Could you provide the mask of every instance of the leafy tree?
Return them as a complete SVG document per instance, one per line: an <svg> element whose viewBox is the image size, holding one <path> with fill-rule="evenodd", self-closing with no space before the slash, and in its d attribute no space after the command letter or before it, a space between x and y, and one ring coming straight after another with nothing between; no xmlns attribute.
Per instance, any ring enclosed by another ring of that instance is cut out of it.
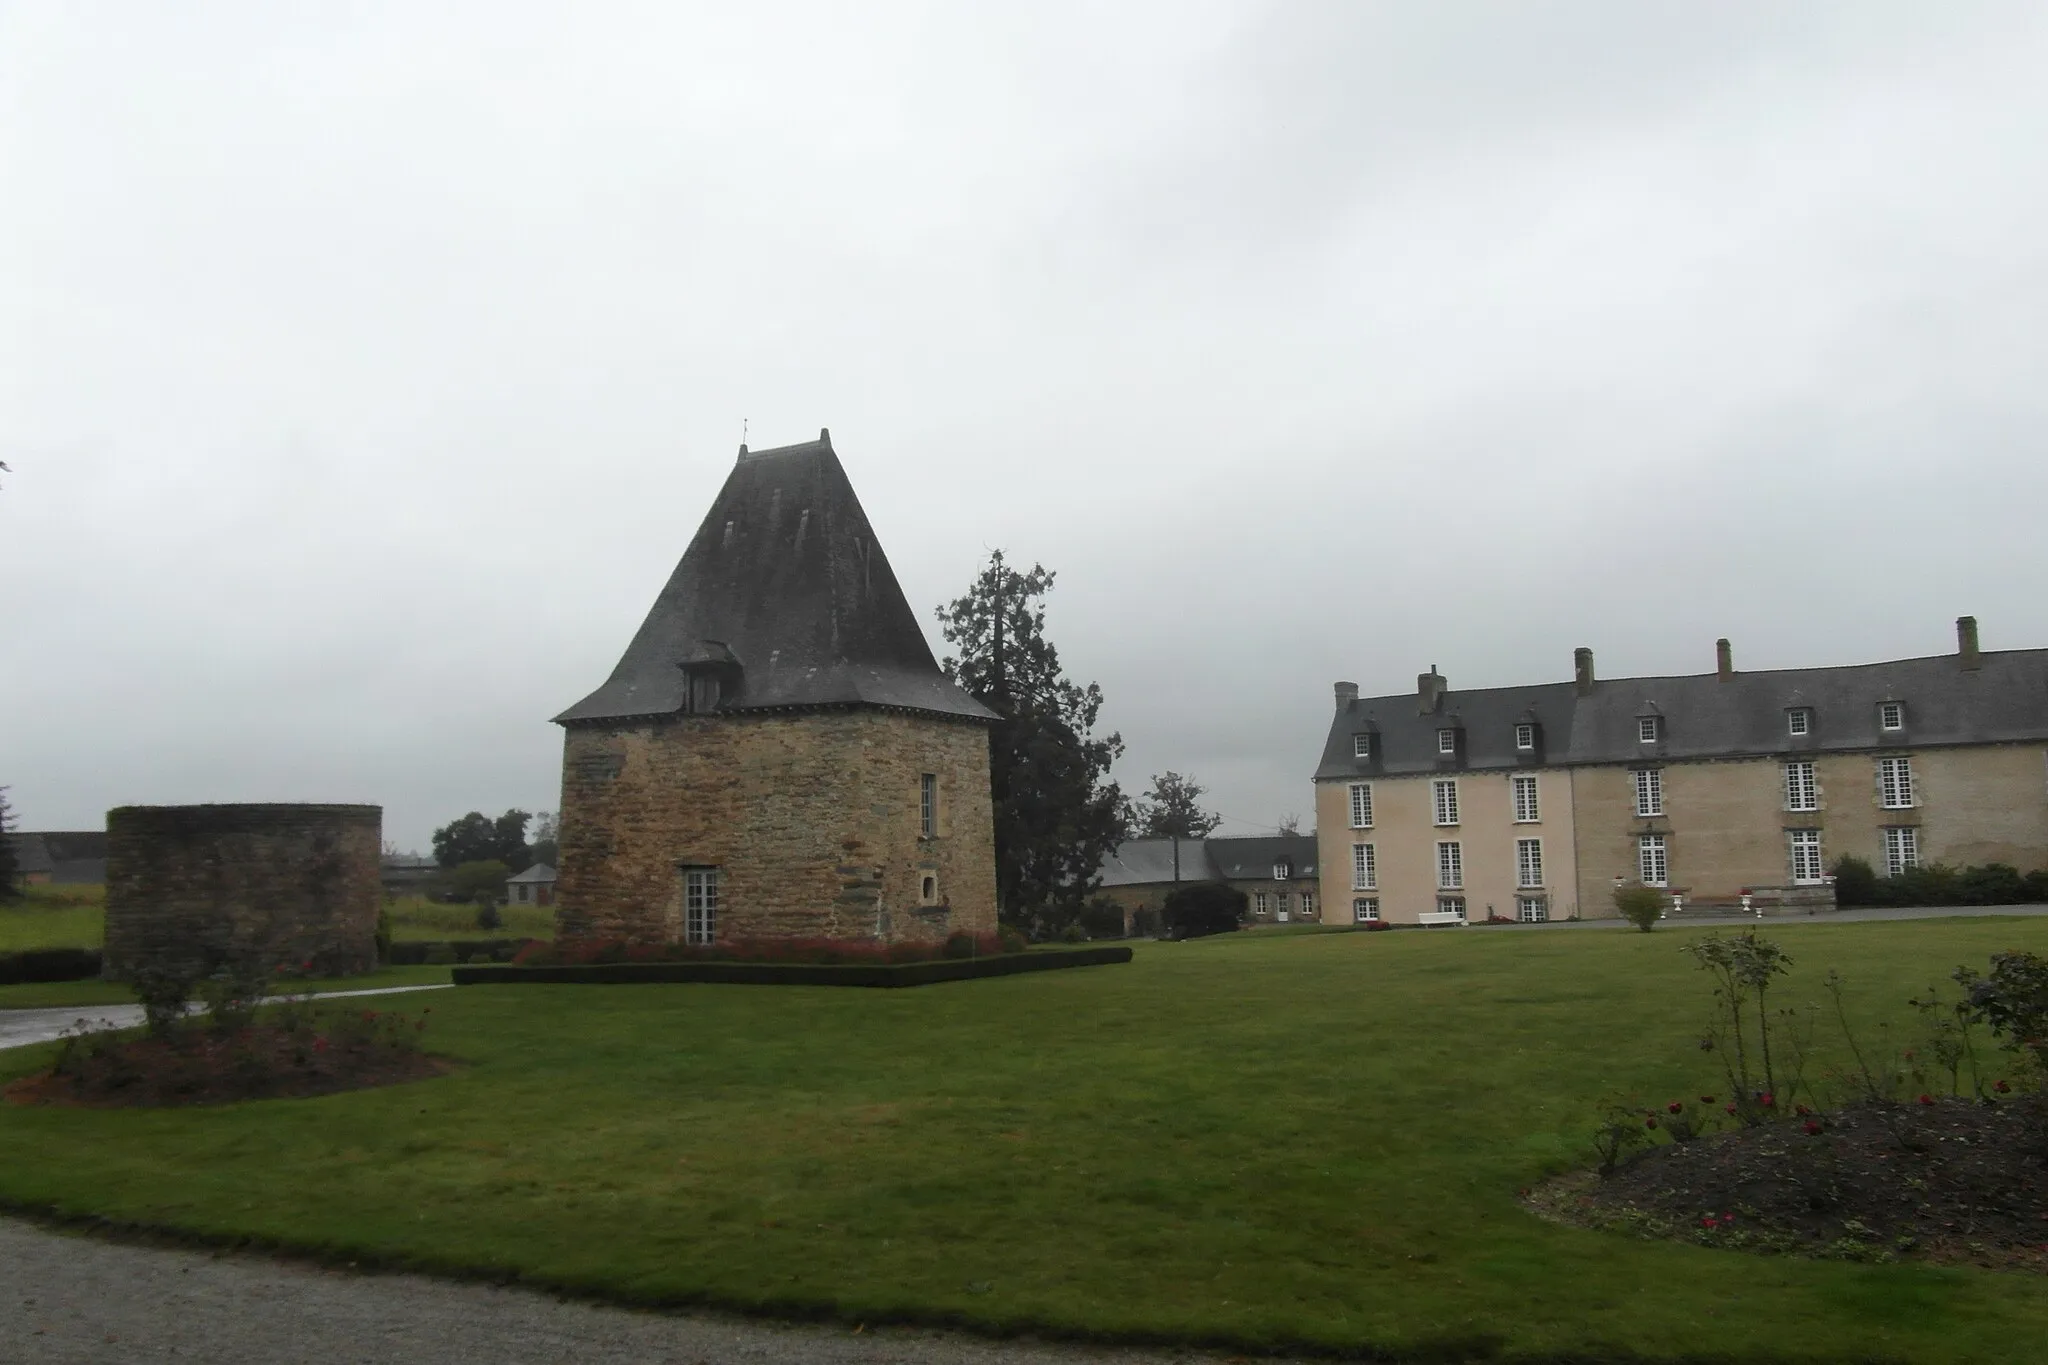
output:
<svg viewBox="0 0 2048 1365"><path fill-rule="evenodd" d="M556 812L540 811L534 817L534 828L531 842L528 848L529 864L545 864L552 867L559 865L559 821Z"/></svg>
<svg viewBox="0 0 2048 1365"><path fill-rule="evenodd" d="M1064 676L1055 647L1045 638L1043 599L1053 586L1054 574L1038 565L1020 573L996 550L962 597L936 611L946 640L959 652L943 660L948 676L999 716L991 732L991 779L999 910L1004 920L1044 937L1075 921L1096 886L1100 864L1123 833L1124 797L1107 772L1124 747L1119 734L1093 734L1102 702L1099 686L1075 684Z"/></svg>
<svg viewBox="0 0 2048 1365"><path fill-rule="evenodd" d="M1178 888L1167 896L1163 906L1163 920L1169 938L1182 939L1236 931L1246 923L1249 903L1247 894L1221 882L1202 882Z"/></svg>
<svg viewBox="0 0 2048 1365"><path fill-rule="evenodd" d="M446 894L450 900L460 902L495 902L504 896L507 877L512 875L507 864L499 860L478 860L465 862L445 874L442 879Z"/></svg>
<svg viewBox="0 0 2048 1365"><path fill-rule="evenodd" d="M1220 817L1201 808L1199 799L1206 791L1191 775L1184 777L1172 770L1153 776L1151 789L1135 806L1138 830L1145 837L1204 838L1220 823Z"/></svg>
<svg viewBox="0 0 2048 1365"><path fill-rule="evenodd" d="M473 811L433 833L433 845L436 861L442 868L451 869L468 862L497 861L523 869L529 865L525 829L532 817L526 812L512 808L495 820Z"/></svg>
<svg viewBox="0 0 2048 1365"><path fill-rule="evenodd" d="M23 894L20 882L19 861L11 839L6 837L14 831L16 821L6 795L8 788L0 785L0 901L16 899Z"/></svg>

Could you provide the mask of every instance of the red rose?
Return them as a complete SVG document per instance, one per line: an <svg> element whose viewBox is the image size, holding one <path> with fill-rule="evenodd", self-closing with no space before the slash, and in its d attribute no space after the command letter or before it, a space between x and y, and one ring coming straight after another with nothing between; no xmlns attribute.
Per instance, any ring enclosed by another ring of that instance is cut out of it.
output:
<svg viewBox="0 0 2048 1365"><path fill-rule="evenodd" d="M1713 1104L1715 1101L1715 1097L1711 1095L1704 1095L1700 1097L1700 1102L1704 1104Z"/></svg>
<svg viewBox="0 0 2048 1365"><path fill-rule="evenodd" d="M1732 1115L1736 1113L1738 1108L1736 1104L1732 1103L1725 1106L1726 1112Z"/></svg>
<svg viewBox="0 0 2048 1365"><path fill-rule="evenodd" d="M1822 1130L1821 1125L1816 1121L1809 1119L1803 1125L1804 1132L1808 1135L1818 1135Z"/></svg>
<svg viewBox="0 0 2048 1365"><path fill-rule="evenodd" d="M1999 1094L2009 1093L2010 1087L2006 1080L2001 1079L1994 1082L1993 1089Z"/></svg>
<svg viewBox="0 0 2048 1365"><path fill-rule="evenodd" d="M1678 1114L1683 1111L1683 1103L1674 1101L1667 1106L1668 1112L1674 1114Z"/></svg>
<svg viewBox="0 0 2048 1365"><path fill-rule="evenodd" d="M1772 1107L1774 1103L1774 1096L1770 1093L1765 1093L1759 1096L1759 1103L1764 1107Z"/></svg>
<svg viewBox="0 0 2048 1365"><path fill-rule="evenodd" d="M1923 1093L1918 1098L1919 1104L1931 1106L1935 1102L1931 1095Z"/></svg>
<svg viewBox="0 0 2048 1365"><path fill-rule="evenodd" d="M1653 1115L1645 1119L1646 1128L1653 1129L1657 1128L1658 1122L1656 1117Z"/></svg>
<svg viewBox="0 0 2048 1365"><path fill-rule="evenodd" d="M316 1052L324 1052L328 1046L327 1039L323 1036L316 1036L313 1042L313 1047Z"/></svg>

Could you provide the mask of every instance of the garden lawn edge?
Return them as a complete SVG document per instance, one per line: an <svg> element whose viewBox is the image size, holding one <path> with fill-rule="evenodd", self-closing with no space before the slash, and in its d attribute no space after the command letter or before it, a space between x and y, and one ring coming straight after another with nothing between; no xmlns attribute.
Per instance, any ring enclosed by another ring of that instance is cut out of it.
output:
<svg viewBox="0 0 2048 1365"><path fill-rule="evenodd" d="M537 966L457 966L451 970L457 986L489 984L606 984L685 983L834 986L894 988L1132 961L1128 945L895 964L839 964L731 962L630 962Z"/></svg>
<svg viewBox="0 0 2048 1365"><path fill-rule="evenodd" d="M254 1255L364 1274L402 1274L519 1289L589 1304L635 1311L713 1314L764 1322L890 1326L945 1330L987 1340L1030 1339L1087 1346L1372 1362L1388 1365L1457 1365L1467 1361L1494 1365L1841 1365L1840 1358L1802 1353L1771 1355L1700 1352L1648 1355L1630 1349L1593 1344L1570 1353L1513 1351L1491 1333L1447 1336L1395 1347L1281 1334L1259 1336L1218 1331L1169 1332L1127 1327L1095 1327L1022 1315L989 1315L903 1305L851 1307L829 1299L794 1296L742 1299L710 1292L638 1292L615 1285L529 1274L508 1267L389 1252L373 1246L291 1240L262 1235L207 1231L170 1224L108 1217L0 1196L0 1214L66 1234L100 1237L136 1246ZM1909 1365L1903 1357L1867 1357L1858 1365Z"/></svg>

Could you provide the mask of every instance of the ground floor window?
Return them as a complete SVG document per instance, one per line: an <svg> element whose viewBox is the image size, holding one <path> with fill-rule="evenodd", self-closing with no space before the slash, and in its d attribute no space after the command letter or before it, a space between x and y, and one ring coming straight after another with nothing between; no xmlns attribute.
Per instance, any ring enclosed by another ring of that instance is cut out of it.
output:
<svg viewBox="0 0 2048 1365"><path fill-rule="evenodd" d="M1255 914L1259 917L1267 917L1270 913L1269 893L1259 892L1254 895L1253 901Z"/></svg>
<svg viewBox="0 0 2048 1365"><path fill-rule="evenodd" d="M1541 839L1517 839L1516 846L1517 886L1527 888L1541 888L1544 883Z"/></svg>
<svg viewBox="0 0 2048 1365"><path fill-rule="evenodd" d="M1820 884L1824 878L1821 831L1817 829L1794 829L1787 832L1794 885Z"/></svg>
<svg viewBox="0 0 2048 1365"><path fill-rule="evenodd" d="M1460 842L1446 841L1437 843L1439 888L1449 889L1462 887L1462 855Z"/></svg>
<svg viewBox="0 0 2048 1365"><path fill-rule="evenodd" d="M1542 897L1522 896L1516 899L1517 913L1517 921L1526 923L1546 922L1548 917L1546 900Z"/></svg>
<svg viewBox="0 0 2048 1365"><path fill-rule="evenodd" d="M1456 915L1460 920L1466 917L1466 903L1465 898L1458 896L1440 896L1437 901L1437 908L1439 913Z"/></svg>
<svg viewBox="0 0 2048 1365"><path fill-rule="evenodd" d="M516 891L517 899L520 903L529 903L531 895L532 887L528 884L519 884Z"/></svg>
<svg viewBox="0 0 2048 1365"><path fill-rule="evenodd" d="M1917 827L1906 826L1902 827L1889 827L1882 829L1886 876L1897 876L1918 865Z"/></svg>
<svg viewBox="0 0 2048 1365"><path fill-rule="evenodd" d="M1290 893L1285 891L1275 892L1275 904L1278 918L1286 919L1290 917L1292 897Z"/></svg>
<svg viewBox="0 0 2048 1365"><path fill-rule="evenodd" d="M1315 893L1304 891L1302 895L1302 914L1305 919L1315 918Z"/></svg>
<svg viewBox="0 0 2048 1365"><path fill-rule="evenodd" d="M1353 902L1354 922L1363 924L1378 921L1380 917L1379 902L1377 898L1355 898Z"/></svg>
<svg viewBox="0 0 2048 1365"><path fill-rule="evenodd" d="M716 939L720 884L720 875L717 869L688 869L685 874L685 942L692 944L712 944Z"/></svg>
<svg viewBox="0 0 2048 1365"><path fill-rule="evenodd" d="M1638 840L1639 864L1639 879L1644 886L1662 887L1668 885L1668 865L1665 835L1641 835Z"/></svg>

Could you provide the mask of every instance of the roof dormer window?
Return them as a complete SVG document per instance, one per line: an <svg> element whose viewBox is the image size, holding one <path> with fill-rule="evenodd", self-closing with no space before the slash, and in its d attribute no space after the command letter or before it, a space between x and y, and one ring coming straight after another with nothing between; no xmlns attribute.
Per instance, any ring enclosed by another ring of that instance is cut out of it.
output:
<svg viewBox="0 0 2048 1365"><path fill-rule="evenodd" d="M1880 729L1887 731L1897 731L1904 728L1904 707L1901 701L1886 701L1881 704L1879 710Z"/></svg>
<svg viewBox="0 0 2048 1365"><path fill-rule="evenodd" d="M1532 723L1525 722L1516 724L1514 731L1515 746L1517 750L1524 751L1533 750L1535 746L1536 726Z"/></svg>
<svg viewBox="0 0 2048 1365"><path fill-rule="evenodd" d="M1361 732L1353 734L1353 757L1360 759L1369 759L1372 755L1372 737L1370 733Z"/></svg>
<svg viewBox="0 0 2048 1365"><path fill-rule="evenodd" d="M1293 874L1292 862L1284 858L1275 861L1273 865L1273 876L1275 880L1289 880Z"/></svg>
<svg viewBox="0 0 2048 1365"><path fill-rule="evenodd" d="M1452 728L1438 728L1437 733L1437 748L1440 755L1454 755L1457 750L1456 730Z"/></svg>
<svg viewBox="0 0 2048 1365"><path fill-rule="evenodd" d="M1812 712L1810 708L1796 707L1787 709L1788 734L1792 736L1804 736L1810 734L1812 727Z"/></svg>
<svg viewBox="0 0 2048 1365"><path fill-rule="evenodd" d="M1638 717L1638 739L1640 743L1649 744L1658 742L1661 737L1661 717L1654 715L1643 715Z"/></svg>

